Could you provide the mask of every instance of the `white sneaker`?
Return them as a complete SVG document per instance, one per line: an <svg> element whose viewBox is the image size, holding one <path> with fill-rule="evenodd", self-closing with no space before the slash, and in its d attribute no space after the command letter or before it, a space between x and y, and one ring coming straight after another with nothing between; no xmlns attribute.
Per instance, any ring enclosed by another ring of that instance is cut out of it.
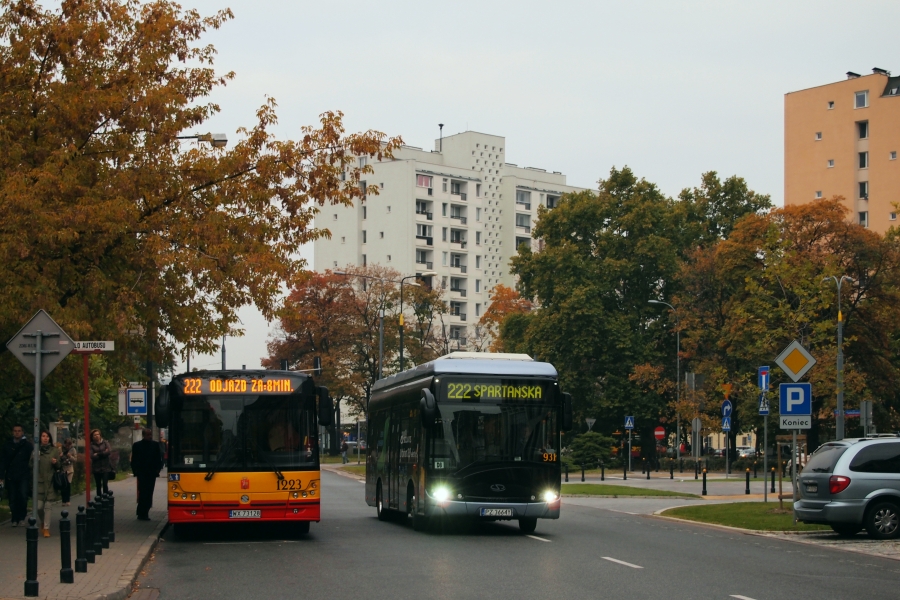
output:
<svg viewBox="0 0 900 600"><path fill-rule="evenodd" d="M18 527L19 523L18 521L12 521L11 527Z"/></svg>

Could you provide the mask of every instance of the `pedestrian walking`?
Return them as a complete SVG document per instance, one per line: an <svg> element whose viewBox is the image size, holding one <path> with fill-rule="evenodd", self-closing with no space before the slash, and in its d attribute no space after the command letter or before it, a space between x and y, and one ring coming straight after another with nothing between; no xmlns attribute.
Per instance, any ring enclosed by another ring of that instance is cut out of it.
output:
<svg viewBox="0 0 900 600"><path fill-rule="evenodd" d="M45 537L50 537L50 529L51 513L49 504L57 500L57 495L54 486L54 478L56 473L60 471L60 450L54 446L49 431L43 430L40 434L39 461L38 466L38 484L32 500L37 504L39 521ZM33 457L29 464L33 466Z"/></svg>
<svg viewBox="0 0 900 600"><path fill-rule="evenodd" d="M344 440L341 447L342 459L342 464L346 464L349 462L348 455L349 446L346 440Z"/></svg>
<svg viewBox="0 0 900 600"><path fill-rule="evenodd" d="M70 506L71 488L74 475L74 466L77 459L77 452L74 446L72 438L68 438L63 442L60 454L60 463L63 476L58 478L60 485L60 492L62 499L62 506Z"/></svg>
<svg viewBox="0 0 900 600"><path fill-rule="evenodd" d="M23 522L27 514L27 503L29 495L31 472L29 466L33 451L33 446L26 438L24 434L24 428L17 423L12 429L12 439L5 443L0 454L0 482L8 491L11 514L11 526L16 527Z"/></svg>
<svg viewBox="0 0 900 600"><path fill-rule="evenodd" d="M132 471L137 479L138 491L137 520L149 521L149 510L152 506L152 501L156 483L163 465L161 458L160 445L152 439L152 431L146 427L142 431L142 439L132 445L131 464Z"/></svg>
<svg viewBox="0 0 900 600"><path fill-rule="evenodd" d="M111 448L108 442L103 439L99 429L94 429L91 433L91 469L96 485L96 493L98 496L102 493L108 493L108 479L112 470L110 458Z"/></svg>

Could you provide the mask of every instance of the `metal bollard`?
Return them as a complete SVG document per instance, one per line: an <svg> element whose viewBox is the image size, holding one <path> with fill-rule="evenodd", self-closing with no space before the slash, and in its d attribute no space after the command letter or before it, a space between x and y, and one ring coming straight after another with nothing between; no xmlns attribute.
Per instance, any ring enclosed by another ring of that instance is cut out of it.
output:
<svg viewBox="0 0 900 600"><path fill-rule="evenodd" d="M670 460L670 480L673 479L674 479L674 460Z"/></svg>
<svg viewBox="0 0 900 600"><path fill-rule="evenodd" d="M93 564L95 561L96 551L94 545L94 533L96 529L96 510L93 502L89 502L86 510L85 529L85 555L87 562Z"/></svg>
<svg viewBox="0 0 900 600"><path fill-rule="evenodd" d="M24 584L24 595L27 597L36 597L39 593L39 584L37 580L38 572L38 531L35 518L29 517L26 532L26 580Z"/></svg>
<svg viewBox="0 0 900 600"><path fill-rule="evenodd" d="M627 480L627 461L623 461L623 480Z"/></svg>
<svg viewBox="0 0 900 600"><path fill-rule="evenodd" d="M755 480L758 476L758 474L757 469L758 465L757 461L754 461L753 466L753 471L754 475L753 476Z"/></svg>
<svg viewBox="0 0 900 600"><path fill-rule="evenodd" d="M92 501L89 506L93 507L94 517L92 524L89 516L89 523L91 530L91 542L95 556L102 556L103 547L100 538L100 532L102 520L102 514L97 501Z"/></svg>
<svg viewBox="0 0 900 600"><path fill-rule="evenodd" d="M581 482L584 482L585 480L585 472L584 465L581 465Z"/></svg>
<svg viewBox="0 0 900 600"><path fill-rule="evenodd" d="M775 493L775 467L772 467L771 472L771 484L770 493Z"/></svg>
<svg viewBox="0 0 900 600"><path fill-rule="evenodd" d="M694 463L695 471L695 480L699 479L698 478L699 470L699 463L698 461Z"/></svg>
<svg viewBox="0 0 900 600"><path fill-rule="evenodd" d="M707 495L707 471L704 467L702 474L702 495L705 496Z"/></svg>
<svg viewBox="0 0 900 600"><path fill-rule="evenodd" d="M108 495L109 503L109 540L111 543L115 542L115 515L114 510L115 504L115 500L113 495L113 491L110 491Z"/></svg>
<svg viewBox="0 0 900 600"><path fill-rule="evenodd" d="M76 550L75 571L81 573L87 573L87 564L85 544L86 523L85 506L79 506L76 518Z"/></svg>
<svg viewBox="0 0 900 600"><path fill-rule="evenodd" d="M100 541L103 549L109 549L108 524L108 516L109 508L108 499L106 494L102 494L99 499L100 507L100 511L98 521L98 526L100 537Z"/></svg>
<svg viewBox="0 0 900 600"><path fill-rule="evenodd" d="M569 482L569 471L568 464L564 464L565 476L565 482Z"/></svg>
<svg viewBox="0 0 900 600"><path fill-rule="evenodd" d="M651 467L650 463L645 460L646 466L646 479L649 480L650 478Z"/></svg>
<svg viewBox="0 0 900 600"><path fill-rule="evenodd" d="M750 470L748 467L746 470L746 479L745 494L748 495L750 494Z"/></svg>
<svg viewBox="0 0 900 600"><path fill-rule="evenodd" d="M60 513L62 517L59 522L60 538L61 560L60 579L60 583L74 583L74 572L72 568L70 532L71 534L71 522L68 518L68 511L64 510Z"/></svg>
<svg viewBox="0 0 900 600"><path fill-rule="evenodd" d="M600 466L601 472L601 481L605 481L605 465L601 462Z"/></svg>

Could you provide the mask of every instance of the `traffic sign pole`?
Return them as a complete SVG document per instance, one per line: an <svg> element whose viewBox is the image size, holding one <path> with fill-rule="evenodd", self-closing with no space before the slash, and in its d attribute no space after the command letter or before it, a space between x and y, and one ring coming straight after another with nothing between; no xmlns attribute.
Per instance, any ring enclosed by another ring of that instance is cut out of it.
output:
<svg viewBox="0 0 900 600"><path fill-rule="evenodd" d="M83 428L85 443L85 502L89 503L91 499L91 457L90 446L89 395L89 355L114 350L114 341L88 341L86 342L74 342L74 352L82 355L83 363Z"/></svg>
<svg viewBox="0 0 900 600"><path fill-rule="evenodd" d="M768 443L767 445L768 429L768 413L764 417L764 445L763 449L764 459L764 475L768 473L767 458L767 451ZM768 502L768 487L766 486L764 480L764 502Z"/></svg>

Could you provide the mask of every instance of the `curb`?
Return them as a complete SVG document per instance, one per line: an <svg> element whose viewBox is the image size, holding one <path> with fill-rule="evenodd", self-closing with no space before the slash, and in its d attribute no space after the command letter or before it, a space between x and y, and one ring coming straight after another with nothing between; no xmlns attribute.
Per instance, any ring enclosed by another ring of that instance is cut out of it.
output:
<svg viewBox="0 0 900 600"><path fill-rule="evenodd" d="M340 468L327 468L322 465L322 470L337 474L341 476L363 482L365 481L365 477L361 476L345 471Z"/></svg>
<svg viewBox="0 0 900 600"><path fill-rule="evenodd" d="M605 498L628 499L664 499L683 500L687 499L696 500L702 499L701 497L685 496L652 496L630 495L597 495L575 494L561 494L561 497L566 498Z"/></svg>
<svg viewBox="0 0 900 600"><path fill-rule="evenodd" d="M162 531L168 524L168 519L163 519L151 535L144 541L119 578L116 589L110 592L87 596L82 600L125 600L132 591L133 586L142 568L157 545Z"/></svg>

